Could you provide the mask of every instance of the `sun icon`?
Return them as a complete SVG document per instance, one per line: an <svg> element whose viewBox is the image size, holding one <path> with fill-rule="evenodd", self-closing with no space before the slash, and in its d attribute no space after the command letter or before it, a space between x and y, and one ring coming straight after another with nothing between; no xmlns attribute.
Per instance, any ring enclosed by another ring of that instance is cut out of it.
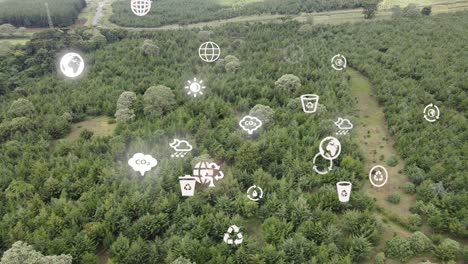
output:
<svg viewBox="0 0 468 264"><path fill-rule="evenodd" d="M198 94L202 95L203 93L202 89L204 89L207 87L203 86L203 81L201 80L197 80L197 78L194 78L193 81L189 80L188 79L187 84L189 85L185 86L185 89L188 89L187 95L192 95L196 98Z"/></svg>

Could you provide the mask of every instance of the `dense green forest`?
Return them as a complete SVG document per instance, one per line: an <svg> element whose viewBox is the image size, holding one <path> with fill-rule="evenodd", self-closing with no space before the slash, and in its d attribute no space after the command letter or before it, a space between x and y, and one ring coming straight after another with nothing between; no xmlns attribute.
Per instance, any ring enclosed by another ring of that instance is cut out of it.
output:
<svg viewBox="0 0 468 264"><path fill-rule="evenodd" d="M337 53L346 55L349 65L366 74L374 85L377 98L382 104L397 147L407 164L406 171L415 187L418 203L412 210L430 229L431 237L417 231L407 240L397 236L385 245L386 256L403 263L415 256L430 254L443 261L466 261L468 252L456 242L443 236L448 233L455 239L466 239L468 222L467 161L467 70L466 52L468 17L467 12L440 16L335 26L313 26L290 22L267 24L234 24L206 31L133 32L114 29L97 32L79 28L66 32L55 30L35 34L29 43L0 55L0 187L0 250L5 251L21 239L45 255L71 254L74 263L97 263L96 253L104 250L110 254L113 263L135 264L160 263L348 263L383 263L381 254L374 260L369 257L382 237L382 228L374 215L375 201L359 189L367 178L354 136L340 137L343 149L332 173L320 176L313 171L311 162L321 139L332 134L337 116L352 116L355 107L346 73L334 71L330 66L330 58ZM211 158L220 164L226 176L213 188L200 188L194 197L181 197L178 177L191 173L194 159ZM116 116L118 124L113 136L95 137L87 130L75 141L63 139L73 123L98 115ZM58 54L66 49L81 50L88 67L85 77L72 81L60 78L55 67ZM149 153L159 161L158 166L143 178L129 168L126 161L136 152ZM238 127L239 119L250 111L259 111L265 124L257 136L249 137ZM209 39L221 46L223 59L211 64L203 63L198 56L198 46ZM179 136L195 144L193 152L183 159L171 159L170 142ZM320 94L319 111L313 115L304 115L297 98L304 93ZM203 96L195 99L186 95L184 84L195 76L204 80L207 87ZM232 224L239 226L245 237L242 246L232 247L223 242L223 235ZM354 182L350 203L339 203L334 183L342 180ZM424 121L421 110L430 102L438 104L442 112L441 120L433 124ZM292 44L300 46L304 52L301 63L288 63L282 51ZM244 193L253 183L264 188L265 198L258 203L249 201ZM282 82L276 81L287 74L298 76ZM155 96L155 91L164 91L164 96Z"/></svg>
<svg viewBox="0 0 468 264"><path fill-rule="evenodd" d="M356 8L361 7L366 0L304 0L300 1L294 0L267 0L261 1L239 0L229 0L225 1L217 0L161 0L153 1L151 11L149 14L143 17L137 17L131 12L129 1L122 0L112 2L113 15L110 17L110 21L119 25L134 27L155 27L170 24L181 24L181 25L199 22L203 22L236 17L240 16L266 14L298 14L301 12L317 12L329 10Z"/></svg>
<svg viewBox="0 0 468 264"><path fill-rule="evenodd" d="M14 25L18 27L49 27L45 3L48 3L49 8L52 20L55 26L64 27L74 24L80 12L86 5L86 0L23 0L19 1L15 0L0 0L0 24L6 24L6 23Z"/></svg>

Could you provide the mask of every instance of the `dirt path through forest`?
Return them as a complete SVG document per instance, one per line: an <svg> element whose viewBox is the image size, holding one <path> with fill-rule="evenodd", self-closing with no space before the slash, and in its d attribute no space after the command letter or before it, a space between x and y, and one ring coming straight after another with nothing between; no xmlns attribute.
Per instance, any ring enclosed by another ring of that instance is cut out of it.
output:
<svg viewBox="0 0 468 264"><path fill-rule="evenodd" d="M373 94L371 85L368 79L356 70L348 68L347 72L351 78L350 79L351 92L356 101L356 119L353 133L357 139L364 159L364 167L366 174L375 165L383 165L387 170L389 175L387 183L383 187L379 188L373 187L367 179L361 191L376 199L376 205L383 213L377 212L376 216L382 223L384 233L381 242L376 248L375 253L383 251L384 243L396 234L402 237L409 237L412 232L389 220L387 216L392 215L399 218L406 219L410 214L409 207L415 203L415 199L414 195L408 195L401 192L399 188L402 184L408 181L407 177L399 172L404 168L404 164L393 146L394 142L389 133L383 111ZM389 194L395 192L400 193L401 200L399 204L392 204L386 200ZM391 156L398 158L398 165L393 167L387 166L386 161Z"/></svg>
<svg viewBox="0 0 468 264"><path fill-rule="evenodd" d="M171 30L186 29L222 26L229 23L246 22L269 22L280 21L284 19L291 19L300 22L306 22L312 20L314 24L336 24L351 23L363 21L369 22L375 20L390 19L392 15L392 11L387 7L378 11L374 19L371 20L365 19L362 13L362 9L356 9L340 10L309 13L302 13L295 15L289 15L267 14L237 17L206 22L200 22L182 26L178 24L174 24L157 27L144 28L130 27L123 27L110 22L109 19L112 14L112 0L109 0L104 3L103 7L102 17L96 26L103 28L121 28L129 30ZM432 7L432 14L437 14L454 12L468 10L468 0L441 0L431 5ZM151 8L157 8L156 4Z"/></svg>
<svg viewBox="0 0 468 264"><path fill-rule="evenodd" d="M383 110L378 104L371 90L371 85L367 78L358 72L352 69L348 69L347 72L351 77L350 82L353 97L356 99L357 113L357 120L354 133L358 140L364 159L364 168L367 174L373 166L378 165L384 166L387 170L389 175L387 183L383 187L379 188L373 187L368 180L363 187L363 191L370 196L377 199L376 204L388 214L395 214L399 217L405 219L411 214L409 210L411 205L415 203L415 195L408 195L404 193L399 189L404 183L409 181L408 177L400 172L404 169L404 163L394 147L394 141L388 130ZM400 204L392 204L386 200L388 196L393 193L399 193L401 198ZM397 165L393 167L387 165L387 160L391 157L395 157L398 161Z"/></svg>

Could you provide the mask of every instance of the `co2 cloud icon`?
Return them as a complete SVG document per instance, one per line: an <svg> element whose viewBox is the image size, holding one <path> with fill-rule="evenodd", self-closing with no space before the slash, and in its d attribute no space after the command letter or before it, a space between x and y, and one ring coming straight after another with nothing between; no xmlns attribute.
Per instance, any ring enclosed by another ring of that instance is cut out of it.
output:
<svg viewBox="0 0 468 264"><path fill-rule="evenodd" d="M249 133L247 134L251 134L256 130L262 126L262 121L256 117L250 116L245 116L240 120L239 124L243 130L247 131Z"/></svg>
<svg viewBox="0 0 468 264"><path fill-rule="evenodd" d="M145 173L149 171L154 167L157 165L157 160L155 159L150 155L146 155L142 153L137 153L133 155L133 157L128 161L128 165L132 167L135 171L140 172L141 176L144 176Z"/></svg>

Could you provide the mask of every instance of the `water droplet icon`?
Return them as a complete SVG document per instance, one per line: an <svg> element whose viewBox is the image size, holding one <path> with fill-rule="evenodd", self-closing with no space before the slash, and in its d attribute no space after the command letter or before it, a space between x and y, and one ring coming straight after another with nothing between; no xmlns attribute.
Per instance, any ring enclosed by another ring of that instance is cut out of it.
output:
<svg viewBox="0 0 468 264"><path fill-rule="evenodd" d="M253 190L252 195L253 197L257 197L258 195L257 191L255 190Z"/></svg>

